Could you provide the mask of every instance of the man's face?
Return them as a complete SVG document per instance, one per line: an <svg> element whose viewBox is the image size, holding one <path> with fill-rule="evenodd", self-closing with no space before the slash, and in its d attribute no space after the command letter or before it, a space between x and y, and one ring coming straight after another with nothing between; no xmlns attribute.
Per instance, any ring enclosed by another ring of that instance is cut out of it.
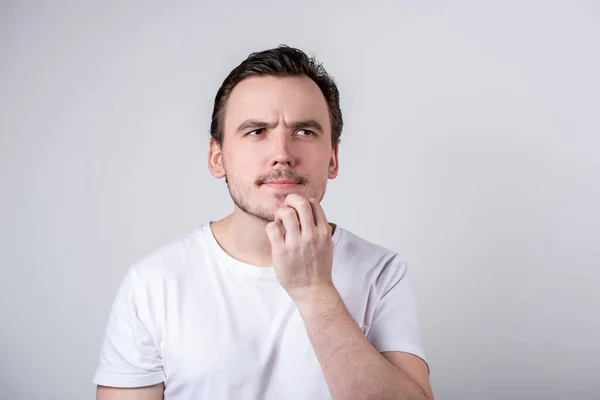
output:
<svg viewBox="0 0 600 400"><path fill-rule="evenodd" d="M211 168L213 175L226 178L232 199L238 208L265 221L273 221L276 210L283 206L284 199L290 193L296 193L308 198L313 197L320 201L324 196L328 179L336 178L338 168L337 146L332 147L330 118L326 101L318 86L309 77L252 77L241 82L232 90L225 109L223 129L223 144L221 148L215 143L211 143L210 163L222 163L222 170Z"/></svg>

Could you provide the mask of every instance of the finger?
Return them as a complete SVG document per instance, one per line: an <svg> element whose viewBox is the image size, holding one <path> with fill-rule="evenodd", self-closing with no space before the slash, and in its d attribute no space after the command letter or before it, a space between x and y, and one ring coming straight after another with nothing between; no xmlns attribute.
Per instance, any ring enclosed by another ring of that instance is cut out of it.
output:
<svg viewBox="0 0 600 400"><path fill-rule="evenodd" d="M277 222L270 222L265 226L265 230L272 247L277 248L285 245L285 241L284 234L282 230Z"/></svg>
<svg viewBox="0 0 600 400"><path fill-rule="evenodd" d="M275 222L282 224L285 230L285 243L294 242L299 240L301 236L300 229L300 225L296 211L290 207L281 207L276 211L275 216Z"/></svg>
<svg viewBox="0 0 600 400"><path fill-rule="evenodd" d="M297 194L290 194L285 198L284 204L295 209L298 214L298 218L300 222L300 230L304 236L304 234L312 234L315 230L316 226L311 204L306 198Z"/></svg>
<svg viewBox="0 0 600 400"><path fill-rule="evenodd" d="M276 221L274 221L272 222L276 225L275 226L280 233L283 240L283 244L285 244L286 235L286 231L284 226L282 222L278 220Z"/></svg>
<svg viewBox="0 0 600 400"><path fill-rule="evenodd" d="M320 230L325 228L330 229L330 226L323 209L317 200L313 198L309 198L309 204L311 205L316 225Z"/></svg>

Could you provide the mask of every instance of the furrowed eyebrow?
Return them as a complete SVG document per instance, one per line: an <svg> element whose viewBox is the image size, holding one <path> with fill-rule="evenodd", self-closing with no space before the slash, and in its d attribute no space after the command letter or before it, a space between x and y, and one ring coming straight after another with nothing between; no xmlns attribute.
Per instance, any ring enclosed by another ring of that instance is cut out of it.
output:
<svg viewBox="0 0 600 400"><path fill-rule="evenodd" d="M313 119L305 119L307 120L302 120L294 121L290 124L290 128L295 129L307 129L316 131L320 133L323 133L323 129L320 123L317 121Z"/></svg>
<svg viewBox="0 0 600 400"><path fill-rule="evenodd" d="M249 129L272 129L276 127L278 123L269 123L264 121L249 119L241 123L235 132L240 133ZM302 120L294 121L289 124L289 128L296 130L297 129L308 129L316 131L323 134L323 128L321 124L317 121L313 119Z"/></svg>
<svg viewBox="0 0 600 400"><path fill-rule="evenodd" d="M266 128L271 129L275 127L277 123L268 123L264 121L250 119L243 121L237 128L237 133L240 133L246 130L251 128L256 129Z"/></svg>

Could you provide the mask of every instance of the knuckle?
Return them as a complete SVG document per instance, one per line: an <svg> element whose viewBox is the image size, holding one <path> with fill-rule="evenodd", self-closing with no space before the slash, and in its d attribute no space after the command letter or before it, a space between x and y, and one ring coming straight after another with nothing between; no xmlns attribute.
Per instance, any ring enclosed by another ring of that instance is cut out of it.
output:
<svg viewBox="0 0 600 400"><path fill-rule="evenodd" d="M284 218L288 218L289 219L294 217L295 215L295 211L290 208L285 208L283 212L283 214Z"/></svg>
<svg viewBox="0 0 600 400"><path fill-rule="evenodd" d="M331 232L331 230L328 224L328 226L324 228L320 228L319 231L319 235L322 237L326 237L330 236Z"/></svg>
<svg viewBox="0 0 600 400"><path fill-rule="evenodd" d="M298 206L305 212L311 212L312 214L312 208L309 202L305 200Z"/></svg>
<svg viewBox="0 0 600 400"><path fill-rule="evenodd" d="M298 205L303 206L310 206L310 203L306 198L299 196L298 197L296 201L297 201Z"/></svg>
<svg viewBox="0 0 600 400"><path fill-rule="evenodd" d="M306 235L306 242L310 244L314 244L318 243L319 239L320 238L316 235L312 233Z"/></svg>

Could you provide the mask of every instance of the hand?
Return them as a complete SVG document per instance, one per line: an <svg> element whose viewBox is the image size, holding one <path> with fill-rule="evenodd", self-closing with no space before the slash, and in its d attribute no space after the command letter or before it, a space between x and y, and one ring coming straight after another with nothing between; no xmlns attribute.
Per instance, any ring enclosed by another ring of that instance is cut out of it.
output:
<svg viewBox="0 0 600 400"><path fill-rule="evenodd" d="M276 211L274 221L267 224L265 229L271 244L273 263L278 280L293 300L297 303L309 297L316 291L333 288L332 277L333 245L332 230L320 205L315 199L307 199L297 194L289 194L284 201L284 206Z"/></svg>

